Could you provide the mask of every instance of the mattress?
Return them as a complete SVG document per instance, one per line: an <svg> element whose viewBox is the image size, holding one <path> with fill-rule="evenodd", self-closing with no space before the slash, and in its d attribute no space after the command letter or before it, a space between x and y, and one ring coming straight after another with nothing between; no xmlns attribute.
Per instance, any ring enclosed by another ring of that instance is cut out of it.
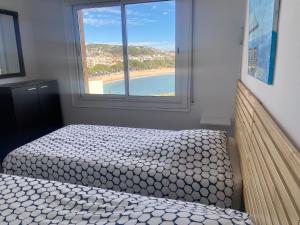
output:
<svg viewBox="0 0 300 225"><path fill-rule="evenodd" d="M149 197L143 197L136 195L127 193L123 193L96 188L45 180L7 175L0 174L0 221L1 225L8 224L76 224L81 225L90 224L124 224L128 225L141 224L155 225L160 224L175 224L182 225L195 224L212 224L229 225L233 224L246 225L252 224L247 214L237 211L229 209L222 209L217 207L166 199Z"/></svg>
<svg viewBox="0 0 300 225"><path fill-rule="evenodd" d="M190 130L174 131L87 125L72 125L63 128L19 148L10 153L5 159L3 164L4 174L18 175L83 185L155 197L195 202L227 208L232 207L233 183L233 175L229 155L226 149L227 139L225 132L206 130Z"/></svg>

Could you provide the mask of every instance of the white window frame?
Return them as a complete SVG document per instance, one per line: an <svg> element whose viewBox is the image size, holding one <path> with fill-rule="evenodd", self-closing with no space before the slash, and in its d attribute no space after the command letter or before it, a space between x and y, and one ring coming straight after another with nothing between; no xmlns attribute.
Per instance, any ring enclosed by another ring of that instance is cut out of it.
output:
<svg viewBox="0 0 300 225"><path fill-rule="evenodd" d="M65 14L65 25L67 29L72 21L71 32L66 31L67 42L72 44L68 47L70 77L72 85L72 93L73 105L79 107L96 107L107 108L130 109L158 110L177 111L190 111L190 95L192 60L192 0L176 0L176 48L175 89L176 91L175 96L130 96L126 91L125 95L109 95L105 94L101 95L86 94L84 86L83 66L82 63L80 36L77 11L81 9L88 8L115 6L125 7L126 4L153 2L158 2L164 0L105 0L100 1L78 0L67 0L64 2ZM127 72L125 81L125 85L128 85L129 79ZM127 48L127 40L123 40L123 48ZM126 15L122 14L122 23L125 23ZM122 32L126 32L126 26L122 25ZM72 18L70 16L71 12Z"/></svg>

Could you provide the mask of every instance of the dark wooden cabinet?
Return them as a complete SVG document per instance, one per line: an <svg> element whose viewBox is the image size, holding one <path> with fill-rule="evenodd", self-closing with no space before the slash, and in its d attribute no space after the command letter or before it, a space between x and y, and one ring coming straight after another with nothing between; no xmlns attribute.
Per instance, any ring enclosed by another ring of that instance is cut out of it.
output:
<svg viewBox="0 0 300 225"><path fill-rule="evenodd" d="M42 80L36 80L34 81L30 81L10 84L0 85L0 122L1 126L0 131L0 161L12 150L24 144L62 127L62 120L60 102L57 82L53 80L48 81Z"/></svg>

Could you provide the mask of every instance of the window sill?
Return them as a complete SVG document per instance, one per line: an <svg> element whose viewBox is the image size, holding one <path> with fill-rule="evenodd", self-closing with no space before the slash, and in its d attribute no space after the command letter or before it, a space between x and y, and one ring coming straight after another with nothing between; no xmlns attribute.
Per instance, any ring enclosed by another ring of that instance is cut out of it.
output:
<svg viewBox="0 0 300 225"><path fill-rule="evenodd" d="M73 95L73 106L83 108L94 108L117 109L141 110L162 111L169 111L190 112L190 103L189 99L185 99L177 97L147 97L133 96L127 97L129 96L124 96L104 97L92 95Z"/></svg>

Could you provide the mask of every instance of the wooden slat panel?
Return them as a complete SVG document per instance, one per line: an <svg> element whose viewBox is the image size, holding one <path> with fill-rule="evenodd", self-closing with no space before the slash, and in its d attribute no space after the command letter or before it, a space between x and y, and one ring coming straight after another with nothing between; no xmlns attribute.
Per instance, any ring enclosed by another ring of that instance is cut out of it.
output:
<svg viewBox="0 0 300 225"><path fill-rule="evenodd" d="M267 166L264 159L263 155L261 154L261 150L258 144L256 139L254 137L253 142L253 148L256 149L260 149L254 153L254 161L259 163L256 165L259 172L259 177L261 177L261 181L264 191L267 204L268 204L272 220L273 220L273 224L287 224L288 222L285 218L287 217L286 212L285 212L281 202L279 201L279 197L276 191L276 189L273 181L270 174L269 170L265 169ZM275 209L276 207L277 205L277 210ZM281 223L277 222L281 221Z"/></svg>
<svg viewBox="0 0 300 225"><path fill-rule="evenodd" d="M238 82L236 101L235 120L235 137L239 149L244 187L244 200L246 209L257 225L298 225L300 212L300 156L299 149L296 148L276 123L271 116L254 95L240 82Z"/></svg>
<svg viewBox="0 0 300 225"><path fill-rule="evenodd" d="M245 96L246 101L248 101L250 105L254 106L255 102L259 101L256 98L251 92L243 83L239 81L237 85L240 93Z"/></svg>
<svg viewBox="0 0 300 225"><path fill-rule="evenodd" d="M255 135L254 136L253 140L253 148L258 150L256 152L257 156L256 161L259 162L258 165L260 168L263 174L261 176L266 183L267 187L265 191L266 196L271 198L271 201L269 201L270 210L273 211L273 207L276 212L273 213L277 215L278 215L279 220L282 220L281 224L288 224L288 222L287 217L288 219L287 213L284 209L284 207L279 195L275 184L271 176L272 170L271 165L267 166L266 160L267 161L269 161L269 155L264 153L266 153L266 152L263 146L259 146L259 144L257 144L262 142L262 141L261 137L259 135ZM259 133L259 132L255 126L254 127L254 135L256 132Z"/></svg>
<svg viewBox="0 0 300 225"><path fill-rule="evenodd" d="M245 126L246 122L243 119L243 115L241 115L241 112L237 111L236 116L236 130L237 130L241 131L237 134L236 140L239 146L241 146L241 148L239 149L241 153L240 156L244 162L248 161L248 158L247 151L249 151L250 147L250 142L247 142L247 140L250 140L250 129L248 132L246 125ZM246 164L241 164L241 167L242 171L248 169ZM245 180L244 178L244 184L245 182L246 178Z"/></svg>
<svg viewBox="0 0 300 225"><path fill-rule="evenodd" d="M255 179L258 175L256 171L256 168L252 166L252 160L251 158L249 162L250 164L248 173L251 181L250 190L251 191L253 196L252 197L257 200L253 203L256 205L256 211L253 217L257 222L257 224L261 224L264 225L271 221L266 221L270 218L263 216L266 215L265 206L262 199L261 199L258 183L256 183ZM259 220L257 220L257 218L262 218Z"/></svg>
<svg viewBox="0 0 300 225"><path fill-rule="evenodd" d="M236 113L235 120L235 130L239 130L241 132L236 133L236 139L238 146L242 146L239 148L240 152L241 161L246 162L242 164L241 163L241 168L242 174L245 174L247 170L249 172L249 168L248 161L249 163L247 151L249 151L249 145L250 143L246 141L251 139L250 138L250 126L247 126L248 123L245 118L244 114L244 110L236 110L235 115ZM256 205L254 205L254 203L250 201L250 197L252 197L248 194L252 192L249 189L249 183L252 181L249 181L250 177L244 177L243 180L243 185L244 193L243 191L245 206L248 212L252 215L254 215L257 209ZM240 98L237 98L237 104L236 104L239 109L241 109L239 106L239 102Z"/></svg>
<svg viewBox="0 0 300 225"><path fill-rule="evenodd" d="M284 161L288 162L288 165L290 165L290 170L293 174L294 178L296 178L298 185L300 182L300 153L298 149L292 144L284 133L271 117L261 104L257 103L255 105L255 109L257 117L262 121L265 128L277 149L278 149L281 156Z"/></svg>
<svg viewBox="0 0 300 225"><path fill-rule="evenodd" d="M253 129L256 136L260 143L260 145L263 150L263 156L267 162L267 166L272 172L271 176L276 184L276 187L280 187L281 196L285 197L281 200L286 203L286 207L290 208L289 213L293 213L295 208L299 212L299 201L297 202L291 197L295 194L300 197L300 193L299 182L297 186L295 177L291 173L283 159L276 150L276 146L272 142L269 136L268 137L262 125L255 117L255 125ZM294 212L294 216L298 213ZM277 179L279 177L282 179Z"/></svg>
<svg viewBox="0 0 300 225"><path fill-rule="evenodd" d="M241 116L241 120L243 120L243 125L246 126L246 132L247 130L249 137L251 134L251 129L253 121L253 112L251 116L249 112L245 108L245 106L239 96L236 104L237 110L237 114Z"/></svg>

